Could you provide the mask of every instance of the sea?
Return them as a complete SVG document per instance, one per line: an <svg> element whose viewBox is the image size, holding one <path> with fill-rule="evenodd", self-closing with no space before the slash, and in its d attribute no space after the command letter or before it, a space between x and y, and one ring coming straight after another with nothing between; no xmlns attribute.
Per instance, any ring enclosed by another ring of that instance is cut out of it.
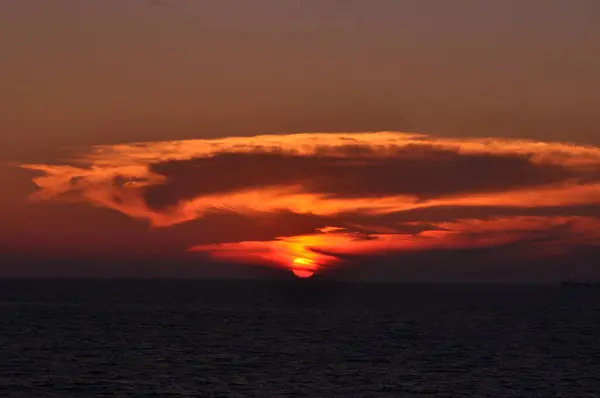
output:
<svg viewBox="0 0 600 398"><path fill-rule="evenodd" d="M298 280L16 280L0 280L0 397L439 397L600 397L600 289L552 286L370 283Z"/></svg>

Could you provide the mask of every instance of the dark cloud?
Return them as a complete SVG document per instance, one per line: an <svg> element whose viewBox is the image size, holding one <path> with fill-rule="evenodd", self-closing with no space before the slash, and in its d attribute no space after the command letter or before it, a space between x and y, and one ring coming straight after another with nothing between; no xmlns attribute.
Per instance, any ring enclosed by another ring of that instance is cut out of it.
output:
<svg viewBox="0 0 600 398"><path fill-rule="evenodd" d="M433 227L434 223L448 221L454 221L462 219L478 219L483 220L500 217L532 216L537 217L581 217L600 218L600 205L581 205L579 206L564 206L530 207L474 206L441 206L412 209L383 215L356 213L345 213L336 215L337 222L346 224L350 223L357 228L370 231L369 226L381 227L385 228L402 226L401 230L408 232L419 232L426 226Z"/></svg>
<svg viewBox="0 0 600 398"><path fill-rule="evenodd" d="M251 153L220 153L211 157L180 161L172 161L150 165L150 171L165 177L166 181L162 184L147 186L143 196L151 208L158 209L202 195L234 192L242 190L287 185L300 185L305 191L339 198L372 197L391 195L413 195L423 200L457 194L501 191L515 188L532 187L563 181L582 175L559 165L534 163L527 156L500 154L463 154L455 151L443 150L428 146L411 146L404 148L387 148L381 151L365 146L350 145L334 148L323 147L312 156L293 156L289 154L257 152Z"/></svg>

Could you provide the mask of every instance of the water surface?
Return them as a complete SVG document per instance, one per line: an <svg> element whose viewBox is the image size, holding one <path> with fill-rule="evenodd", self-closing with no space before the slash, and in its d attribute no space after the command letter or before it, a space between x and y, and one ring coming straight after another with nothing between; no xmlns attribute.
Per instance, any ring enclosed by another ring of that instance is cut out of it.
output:
<svg viewBox="0 0 600 398"><path fill-rule="evenodd" d="M509 397L594 397L600 389L600 290L568 289L552 286L352 284L308 281L112 280L0 280L0 391L15 397L155 396L258 397Z"/></svg>

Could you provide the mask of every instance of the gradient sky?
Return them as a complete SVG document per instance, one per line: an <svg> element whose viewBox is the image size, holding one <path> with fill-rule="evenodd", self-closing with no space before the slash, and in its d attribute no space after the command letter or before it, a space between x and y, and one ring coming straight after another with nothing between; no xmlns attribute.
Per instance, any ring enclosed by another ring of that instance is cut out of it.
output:
<svg viewBox="0 0 600 398"><path fill-rule="evenodd" d="M303 237L331 240L360 236L363 242L386 240L385 248L345 242L325 245L339 262L379 264L367 269L357 265L356 277L374 276L424 280L552 280L567 277L600 277L594 264L598 172L596 148L600 143L600 3L595 0L540 0L472 1L395 0L345 1L131 0L4 0L0 2L0 178L0 249L4 258L0 275L237 275L249 272L247 267L228 265L240 257L257 262L247 251L270 250ZM37 190L48 193L48 186L31 182L42 170L59 179L64 170L54 167L85 158L84 171L92 165L111 168L110 178L79 174L76 181L96 184L107 192L124 188L116 175L139 184L146 172L166 178L152 187L129 187L126 203L139 195L146 213L101 202L87 186L72 185L59 195L27 200ZM265 138L220 143L220 153L198 151L212 144L205 139L278 134L278 147L305 148L312 143L288 134L319 131L318 142L330 142L333 154L313 148L302 154L270 153L272 144ZM344 136L362 141L357 153L333 138L333 133L371 132L397 131L421 134L418 152L404 149L405 135L394 135L395 153L381 153L377 135ZM297 195L278 207L264 205L259 215L245 211L257 203L273 204L272 187L288 188L295 183L305 195L329 195L347 200L344 205L321 202L300 209ZM196 199L202 194L212 210L179 222L164 221L183 216L167 206L182 200ZM248 200L251 206L232 205L231 193L251 187L260 195ZM142 141L149 161L140 165L129 148L113 145ZM357 209L357 198L373 204L373 198L389 198L376 215ZM553 148L552 153L517 140L577 143ZM539 240L562 243L559 252L539 256ZM476 148L487 136L498 138L495 150ZM423 210L406 206L428 200L437 203ZM510 266L491 264L488 258L510 258ZM420 237L436 232L436 244L421 243ZM177 150L160 148L163 141L178 141ZM520 196L520 206L506 204L517 190ZM346 164L353 162L367 163L367 173ZM439 237L439 231L459 232L460 238ZM252 146L246 154L236 153L235 144ZM219 253L228 264L210 263ZM401 251L407 241L419 251ZM328 176L339 185L309 176ZM558 231L552 236L539 237L539 232ZM364 246L355 254L347 247ZM474 227L482 237L473 240ZM94 145L104 145L103 156Z"/></svg>

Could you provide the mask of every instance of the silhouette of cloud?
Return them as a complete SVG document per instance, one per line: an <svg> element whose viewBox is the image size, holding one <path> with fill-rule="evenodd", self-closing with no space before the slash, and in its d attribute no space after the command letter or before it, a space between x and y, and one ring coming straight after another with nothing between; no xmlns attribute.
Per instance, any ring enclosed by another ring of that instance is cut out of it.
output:
<svg viewBox="0 0 600 398"><path fill-rule="evenodd" d="M479 193L540 186L576 178L585 178L587 173L579 172L554 164L535 164L524 156L480 154L463 154L453 151L425 147L400 148L395 152L379 155L375 152L351 154L345 153L343 157L328 155L305 156L271 153L220 153L208 158L168 162L150 166L149 171L165 178L165 183L146 187L144 191L145 201L153 208L158 209L171 206L183 200L189 200L199 196L281 186L301 186L303 190L337 198L364 198L397 195L412 195L419 201L464 193Z"/></svg>

